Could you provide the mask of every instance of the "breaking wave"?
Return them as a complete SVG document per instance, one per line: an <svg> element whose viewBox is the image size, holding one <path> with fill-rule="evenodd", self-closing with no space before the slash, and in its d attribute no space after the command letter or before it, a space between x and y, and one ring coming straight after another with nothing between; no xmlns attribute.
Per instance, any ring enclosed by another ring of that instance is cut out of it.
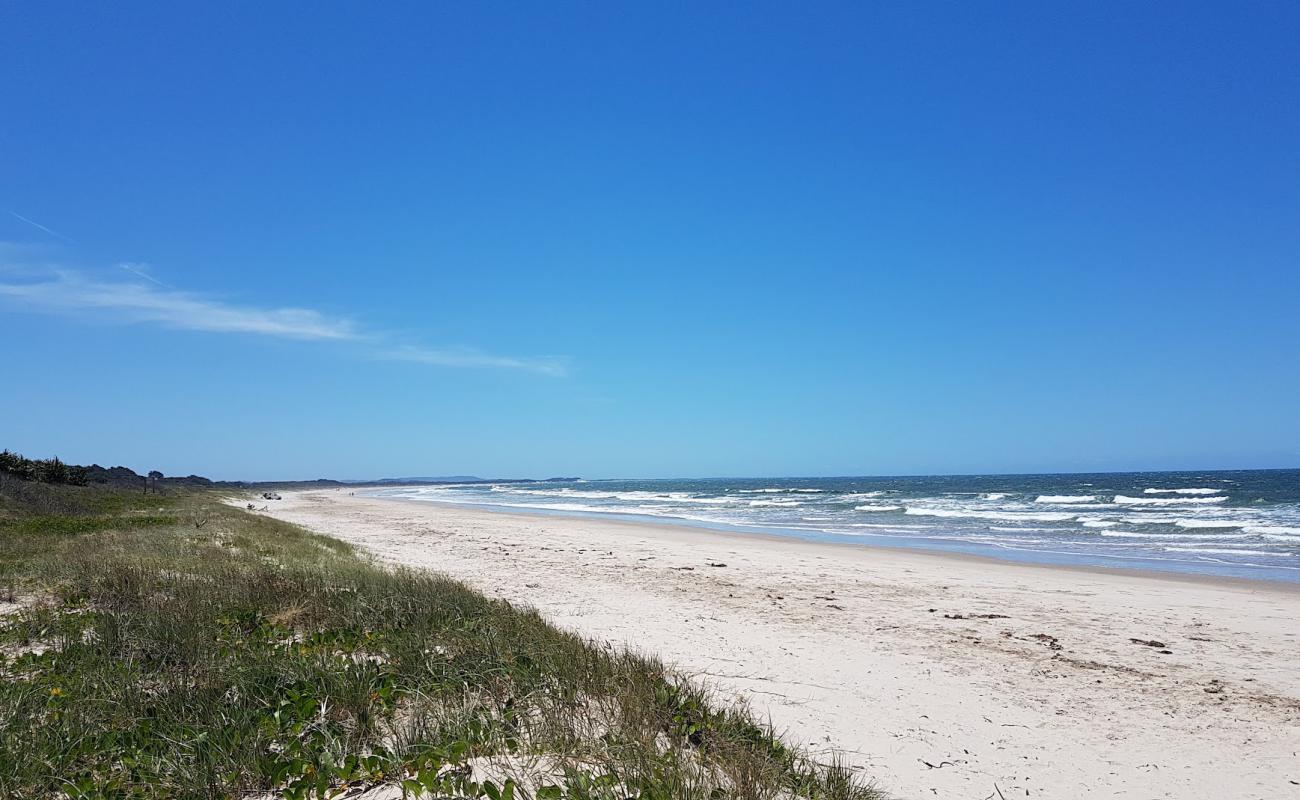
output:
<svg viewBox="0 0 1300 800"><path fill-rule="evenodd" d="M1055 504L1067 504L1090 503L1094 502L1098 499L1093 495L1040 495L1034 501L1038 503Z"/></svg>
<svg viewBox="0 0 1300 800"><path fill-rule="evenodd" d="M1228 500L1227 496L1180 498L1148 498L1131 497L1123 495L1116 495L1113 500L1114 503L1124 505L1132 505L1171 506L1200 504L1221 503Z"/></svg>
<svg viewBox="0 0 1300 800"><path fill-rule="evenodd" d="M1108 559L1185 564L1163 568L1206 571L1210 562L1241 570L1227 574L1252 574L1249 570L1276 568L1295 572L1293 555L1300 552L1300 472L1189 473L1183 476L1028 476L850 479L600 481L559 481L396 487L367 491L412 500L591 515L636 515L657 520L860 541L867 535L890 544L980 551L984 547L1023 553L1025 558L1103 563ZM1171 557L1170 552L1188 552L1183 562Z"/></svg>

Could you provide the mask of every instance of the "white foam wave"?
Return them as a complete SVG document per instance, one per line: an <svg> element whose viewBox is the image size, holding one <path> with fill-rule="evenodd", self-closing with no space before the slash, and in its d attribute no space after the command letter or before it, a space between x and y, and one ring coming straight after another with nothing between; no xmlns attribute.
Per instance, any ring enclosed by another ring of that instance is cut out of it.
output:
<svg viewBox="0 0 1300 800"><path fill-rule="evenodd" d="M1293 554L1259 550L1228 548L1188 547L1171 546L1163 548L1166 552L1187 553L1200 553L1278 557L1291 557Z"/></svg>
<svg viewBox="0 0 1300 800"><path fill-rule="evenodd" d="M988 529L993 531L1006 532L1015 532L1019 533L1028 532L1048 532L1067 533L1071 530L1067 528L1051 528L1027 526L1006 527L1006 526L989 525Z"/></svg>
<svg viewBox="0 0 1300 800"><path fill-rule="evenodd" d="M493 486L490 491L508 494L569 499L577 498L581 499L612 500L643 502L694 503L713 505L732 504L743 500L739 498L697 496L689 492L615 491L590 491L567 488L553 489L527 489Z"/></svg>
<svg viewBox="0 0 1300 800"><path fill-rule="evenodd" d="M1262 535L1272 535L1292 537L1300 539L1300 527L1267 525L1249 525L1244 528L1247 532Z"/></svg>
<svg viewBox="0 0 1300 800"><path fill-rule="evenodd" d="M1100 531L1098 535L1108 537L1138 538L1168 541L1217 541L1252 538L1249 534L1181 534L1149 533L1115 530Z"/></svg>
<svg viewBox="0 0 1300 800"><path fill-rule="evenodd" d="M492 503L501 507L562 511L566 511L590 513L608 513L612 510L608 507L594 506L578 503L566 503L562 502L550 503L534 503L521 502L517 503Z"/></svg>
<svg viewBox="0 0 1300 800"><path fill-rule="evenodd" d="M910 515L955 518L987 519L1007 521L1044 522L1055 522L1071 520L1075 518L1074 514L1058 512L1044 513L1031 513L1008 511L990 511L925 508L908 506L903 513Z"/></svg>
<svg viewBox="0 0 1300 800"><path fill-rule="evenodd" d="M1223 528L1228 529L1239 528L1246 524L1242 521L1227 519L1180 519L1174 520L1173 524L1178 527L1190 529Z"/></svg>
<svg viewBox="0 0 1300 800"><path fill-rule="evenodd" d="M790 529L790 535L814 535L895 536L915 539L944 540L1040 552L1080 552L1095 558L1120 557L1106 554L1140 553L1140 558L1174 561L1179 553L1187 564L1211 562L1288 569L1279 562L1300 563L1300 503L1257 503L1229 506L1226 493L1199 487L1132 489L1133 495L1111 495L1109 490L1077 484L1059 487L1065 491L1095 491L1099 494L1036 494L1021 492L934 492L922 497L903 489L840 493L836 490L785 486L740 489L723 485L710 492L710 484L615 484L595 482L585 485L502 484L389 491L384 493L429 501L505 507L522 511L607 515L624 513L692 524ZM906 513L914 524L890 523Z"/></svg>
<svg viewBox="0 0 1300 800"><path fill-rule="evenodd" d="M1228 498L1224 496L1184 498L1146 498L1130 497L1122 495L1116 495L1113 502L1124 505L1142 505L1163 506L1217 503L1225 502Z"/></svg>
<svg viewBox="0 0 1300 800"><path fill-rule="evenodd" d="M1049 539L1016 537L1015 538L980 536L970 536L968 540L999 547L1004 547L1010 549L1015 549L1027 544L1046 544L1055 542ZM955 537L934 537L937 538L943 538L955 541Z"/></svg>
<svg viewBox="0 0 1300 800"><path fill-rule="evenodd" d="M1180 517L1170 516L1164 516L1154 513L1145 512L1141 513L1131 513L1119 517L1119 521L1128 524L1146 525L1147 524L1175 524Z"/></svg>

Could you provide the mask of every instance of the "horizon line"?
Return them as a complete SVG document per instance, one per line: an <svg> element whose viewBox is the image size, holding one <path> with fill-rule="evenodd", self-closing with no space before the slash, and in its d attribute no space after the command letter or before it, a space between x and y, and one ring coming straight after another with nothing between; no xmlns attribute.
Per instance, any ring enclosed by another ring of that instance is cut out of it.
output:
<svg viewBox="0 0 1300 800"><path fill-rule="evenodd" d="M396 478L346 479L322 477L295 479L273 479L267 480L227 479L222 482L241 483L309 483L327 481L348 484L387 483L401 486L403 481L415 483L494 483L568 481L599 482L634 481L677 481L696 480L700 481L785 480L834 480L857 479L984 477L1004 477L1088 475L1174 474L1197 473L1230 473L1276 471L1300 471L1300 464L1295 466L1279 467L1116 470L1082 471L1009 472L895 473L819 475L751 475L747 476L725 475L697 476L607 477L484 477L468 475L462 480L435 478Z"/></svg>

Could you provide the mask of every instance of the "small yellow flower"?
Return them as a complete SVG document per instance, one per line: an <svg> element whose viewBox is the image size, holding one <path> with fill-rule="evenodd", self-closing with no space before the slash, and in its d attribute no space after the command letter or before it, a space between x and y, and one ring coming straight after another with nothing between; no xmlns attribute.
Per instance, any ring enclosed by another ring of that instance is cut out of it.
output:
<svg viewBox="0 0 1300 800"><path fill-rule="evenodd" d="M50 691L50 697L59 697L64 693L60 687L53 687Z"/></svg>

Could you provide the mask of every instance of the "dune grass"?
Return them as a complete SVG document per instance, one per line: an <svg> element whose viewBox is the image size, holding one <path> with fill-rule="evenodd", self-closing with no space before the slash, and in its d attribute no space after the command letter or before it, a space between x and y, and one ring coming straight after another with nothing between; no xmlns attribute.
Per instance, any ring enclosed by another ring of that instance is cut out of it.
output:
<svg viewBox="0 0 1300 800"><path fill-rule="evenodd" d="M537 616L435 574L383 568L360 556L345 543L224 505L204 494L138 496L76 487L22 487L0 484L0 590L19 602L0 618L0 796L96 798L343 797L386 784L411 797L663 798L813 798L867 800L878 796L846 769L812 762L737 709L727 707L651 658L588 642L550 626Z"/></svg>

